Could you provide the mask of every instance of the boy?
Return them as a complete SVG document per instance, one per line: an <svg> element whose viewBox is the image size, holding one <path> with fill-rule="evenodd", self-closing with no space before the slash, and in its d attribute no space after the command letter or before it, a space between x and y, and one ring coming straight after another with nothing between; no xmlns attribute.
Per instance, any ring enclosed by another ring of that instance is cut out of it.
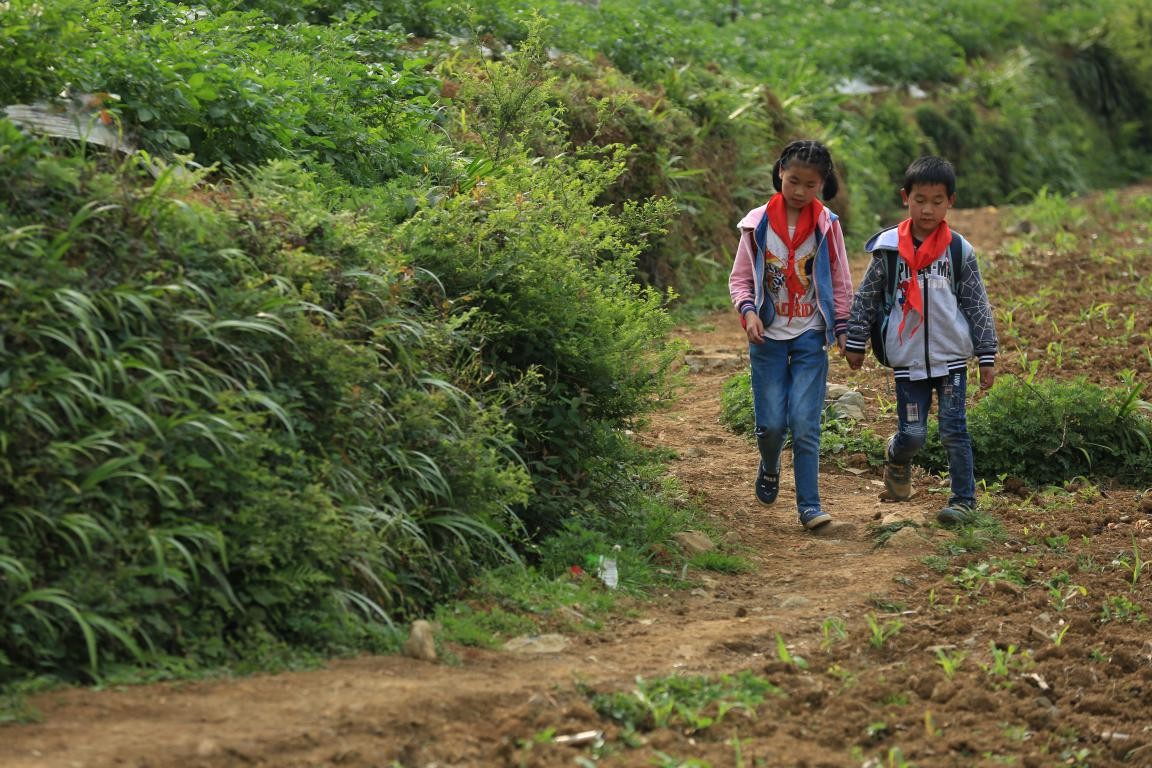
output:
<svg viewBox="0 0 1152 768"><path fill-rule="evenodd" d="M853 301L845 355L851 369L861 368L873 320L884 312L889 284L895 287L883 340L889 366L894 372L899 430L889 439L883 476L887 500L904 501L911 497L911 460L926 443L927 417L934 392L937 398L940 439L948 455L951 495L948 504L936 514L941 525L956 526L971 521L976 502L972 448L966 422L967 360L974 355L978 358L981 390L991 387L995 379L996 336L993 315L972 247L961 235L951 232L944 218L955 202L956 175L951 162L931 155L917 160L907 168L901 194L910 218L872 237L864 248L873 256ZM895 282L888 281L887 264L896 266ZM899 258L890 259L889 252L896 251Z"/></svg>

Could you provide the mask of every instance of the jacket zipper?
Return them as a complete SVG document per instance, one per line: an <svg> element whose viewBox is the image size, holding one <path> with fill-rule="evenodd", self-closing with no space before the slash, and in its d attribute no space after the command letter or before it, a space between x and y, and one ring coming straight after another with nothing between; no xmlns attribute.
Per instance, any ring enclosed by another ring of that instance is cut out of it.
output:
<svg viewBox="0 0 1152 768"><path fill-rule="evenodd" d="M929 313L929 298L927 288L927 278L926 275L920 278L922 282L923 310L923 314L924 356L926 367L926 373L929 379L932 376L929 348L929 323L928 319Z"/></svg>

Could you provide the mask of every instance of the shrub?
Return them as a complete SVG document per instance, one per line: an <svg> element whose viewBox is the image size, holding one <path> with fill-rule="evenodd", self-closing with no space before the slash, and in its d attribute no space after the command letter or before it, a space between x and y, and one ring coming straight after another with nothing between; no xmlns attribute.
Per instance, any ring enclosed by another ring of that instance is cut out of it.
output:
<svg viewBox="0 0 1152 768"><path fill-rule="evenodd" d="M108 663L127 659L159 666L187 656L192 666L227 663L253 644L331 651L383 643L389 622L432 603L488 564L514 558L509 542L519 535L509 508L525 499L526 483L501 411L464 394L471 384L443 330L414 316L406 299L407 270L379 252L380 233L326 210L299 169L275 166L249 186L260 194L246 201L239 190L194 186L201 178L164 169L154 181L136 157L104 173L105 160L59 157L0 120L0 162L10 183L0 189L0 252L9 268L0 282L0 494L6 502L0 526L0 647L5 648L0 683L23 675L96 676Z"/></svg>
<svg viewBox="0 0 1152 768"><path fill-rule="evenodd" d="M1138 399L1142 388L1134 383L1122 391L1107 389L1083 380L1068 382L1052 380L1031 383L1007 374L998 378L995 387L969 410L969 425L977 474L989 480L1007 474L1037 485L1062 483L1076 476L1111 479L1140 486L1152 482L1152 421L1148 404ZM933 471L945 471L946 462L934 421L930 428L930 447L921 454L924 466Z"/></svg>
<svg viewBox="0 0 1152 768"><path fill-rule="evenodd" d="M657 293L638 287L631 279L633 257L644 232L656 230L667 209L659 205L629 208L623 217L613 217L593 202L606 176L619 170L597 160L542 160L529 174L520 166L508 166L501 176L489 176L471 195L455 197L440 208L419 215L397 230L391 247L407 255L412 265L436 279L428 282L424 302L457 330L460 348L478 348L479 378L488 394L504 402L517 431L518 450L533 476L535 492L528 514L532 528L553 529L582 493L592 461L617 452L618 430L649 409L651 396L663 390L663 375L673 356L662 337L670 323Z"/></svg>
<svg viewBox="0 0 1152 768"><path fill-rule="evenodd" d="M4 33L20 53L0 63L0 81L9 84L9 100L53 100L66 88L70 97L94 99L141 148L158 155L189 154L199 164L241 165L293 157L313 168L327 164L348 182L362 185L380 183L408 171L439 168L435 135L429 132L439 87L425 71L426 62L409 55L403 48L404 35L361 25L274 25L259 11L191 9L178 3L116 3L98 0L81 6L59 5L82 21L73 23L54 2L9 27L5 16Z"/></svg>
<svg viewBox="0 0 1152 768"><path fill-rule="evenodd" d="M754 433L755 423L750 372L745 371L733 375L724 381L721 392L721 413L719 419L722 424L736 434L750 434Z"/></svg>

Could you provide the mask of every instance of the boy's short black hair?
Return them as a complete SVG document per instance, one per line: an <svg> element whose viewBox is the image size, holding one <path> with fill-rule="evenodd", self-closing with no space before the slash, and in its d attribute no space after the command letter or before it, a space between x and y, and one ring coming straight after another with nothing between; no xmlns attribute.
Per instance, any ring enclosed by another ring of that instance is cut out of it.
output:
<svg viewBox="0 0 1152 768"><path fill-rule="evenodd" d="M909 194L915 184L943 184L950 198L955 192L957 181L954 166L947 160L937 156L922 156L910 164L905 171L903 190Z"/></svg>

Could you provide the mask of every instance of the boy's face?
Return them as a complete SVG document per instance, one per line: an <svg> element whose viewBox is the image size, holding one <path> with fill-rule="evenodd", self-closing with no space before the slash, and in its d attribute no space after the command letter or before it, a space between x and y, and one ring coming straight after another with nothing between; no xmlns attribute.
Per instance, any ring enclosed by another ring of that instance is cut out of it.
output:
<svg viewBox="0 0 1152 768"><path fill-rule="evenodd" d="M941 183L925 184L913 184L911 191L901 190L902 198L908 210L913 236L920 241L927 238L946 217L948 210L954 205L955 195L949 195L945 185Z"/></svg>

